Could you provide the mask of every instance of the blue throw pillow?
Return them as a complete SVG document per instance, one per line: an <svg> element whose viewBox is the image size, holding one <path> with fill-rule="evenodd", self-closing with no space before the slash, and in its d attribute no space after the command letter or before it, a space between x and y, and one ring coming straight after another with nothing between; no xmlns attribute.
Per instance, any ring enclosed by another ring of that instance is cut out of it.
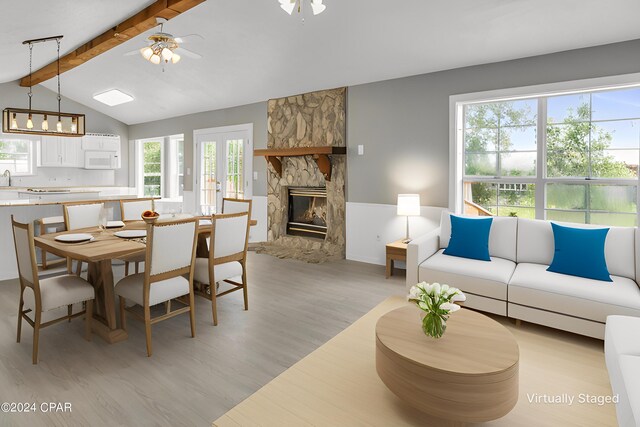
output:
<svg viewBox="0 0 640 427"><path fill-rule="evenodd" d="M555 249L553 260L547 271L598 280L612 282L606 263L605 254L605 241L609 228L592 229L574 228L551 223L554 235Z"/></svg>
<svg viewBox="0 0 640 427"><path fill-rule="evenodd" d="M489 253L489 235L493 219L492 217L484 218L470 218L450 215L451 227L451 235L449 244L443 253L447 255L487 261L491 261Z"/></svg>

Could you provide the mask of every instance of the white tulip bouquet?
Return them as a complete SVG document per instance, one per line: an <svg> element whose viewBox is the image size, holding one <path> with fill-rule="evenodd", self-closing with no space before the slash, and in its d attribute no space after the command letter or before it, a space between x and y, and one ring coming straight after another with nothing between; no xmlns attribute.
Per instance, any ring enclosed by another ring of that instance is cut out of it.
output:
<svg viewBox="0 0 640 427"><path fill-rule="evenodd" d="M408 297L409 301L415 303L419 308L425 312L422 322L422 329L425 334L435 338L441 338L446 329L446 323L450 314L462 308L454 302L464 302L467 298L459 289L443 284L436 283L430 284L423 282L411 287Z"/></svg>

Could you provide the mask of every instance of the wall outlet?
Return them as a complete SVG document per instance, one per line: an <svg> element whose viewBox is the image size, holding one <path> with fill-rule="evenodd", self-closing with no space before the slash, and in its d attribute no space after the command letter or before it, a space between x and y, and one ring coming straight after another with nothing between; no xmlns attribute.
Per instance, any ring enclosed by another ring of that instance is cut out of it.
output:
<svg viewBox="0 0 640 427"><path fill-rule="evenodd" d="M256 181L258 180L258 173L259 172L255 171L253 173L253 180Z"/></svg>
<svg viewBox="0 0 640 427"><path fill-rule="evenodd" d="M380 235L376 235L376 241L380 242L381 240L381 239Z"/></svg>
<svg viewBox="0 0 640 427"><path fill-rule="evenodd" d="M364 145L358 145L358 155L364 155Z"/></svg>

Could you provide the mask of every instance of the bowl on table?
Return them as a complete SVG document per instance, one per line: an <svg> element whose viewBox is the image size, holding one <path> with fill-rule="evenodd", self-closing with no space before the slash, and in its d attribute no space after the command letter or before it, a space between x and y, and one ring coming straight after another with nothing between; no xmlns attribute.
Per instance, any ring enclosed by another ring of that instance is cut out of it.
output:
<svg viewBox="0 0 640 427"><path fill-rule="evenodd" d="M156 212L152 211L144 211L141 216L142 220L149 224L152 224L156 222L160 215Z"/></svg>

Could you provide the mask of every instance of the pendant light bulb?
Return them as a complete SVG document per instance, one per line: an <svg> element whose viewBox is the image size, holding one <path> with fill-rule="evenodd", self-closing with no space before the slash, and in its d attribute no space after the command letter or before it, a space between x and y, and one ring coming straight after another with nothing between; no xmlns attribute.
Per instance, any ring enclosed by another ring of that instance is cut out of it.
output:
<svg viewBox="0 0 640 427"><path fill-rule="evenodd" d="M313 15L317 15L321 13L326 9L326 5L322 4L322 0L311 0L311 5L313 13Z"/></svg>
<svg viewBox="0 0 640 427"><path fill-rule="evenodd" d="M72 118L71 131L73 133L77 133L77 120L74 116L74 118Z"/></svg>
<svg viewBox="0 0 640 427"><path fill-rule="evenodd" d="M165 62L169 62L171 59L173 55L173 53L170 49L165 47L165 48L162 49L161 54L162 58Z"/></svg>
<svg viewBox="0 0 640 427"><path fill-rule="evenodd" d="M161 59L160 56L154 53L150 58L149 61L154 64L156 65L160 64Z"/></svg>
<svg viewBox="0 0 640 427"><path fill-rule="evenodd" d="M59 116L58 121L56 127L56 128L58 132L62 132L62 124L61 119Z"/></svg>
<svg viewBox="0 0 640 427"><path fill-rule="evenodd" d="M175 64L180 61L181 57L180 55L174 53L171 58L171 62L174 64Z"/></svg>
<svg viewBox="0 0 640 427"><path fill-rule="evenodd" d="M11 128L13 129L17 129L18 127L16 113L13 113L12 115Z"/></svg>
<svg viewBox="0 0 640 427"><path fill-rule="evenodd" d="M49 128L47 116L45 113L44 118L44 119L42 123L41 127L43 131L48 131Z"/></svg>
<svg viewBox="0 0 640 427"><path fill-rule="evenodd" d="M152 51L151 47L145 47L140 50L141 55L148 61L153 54L153 49Z"/></svg>
<svg viewBox="0 0 640 427"><path fill-rule="evenodd" d="M280 1L281 5L281 8L290 15L292 15L296 5L296 0L282 0Z"/></svg>
<svg viewBox="0 0 640 427"><path fill-rule="evenodd" d="M28 115L27 126L26 124L27 129L33 129L34 125L33 124L32 118L32 114L30 114Z"/></svg>

